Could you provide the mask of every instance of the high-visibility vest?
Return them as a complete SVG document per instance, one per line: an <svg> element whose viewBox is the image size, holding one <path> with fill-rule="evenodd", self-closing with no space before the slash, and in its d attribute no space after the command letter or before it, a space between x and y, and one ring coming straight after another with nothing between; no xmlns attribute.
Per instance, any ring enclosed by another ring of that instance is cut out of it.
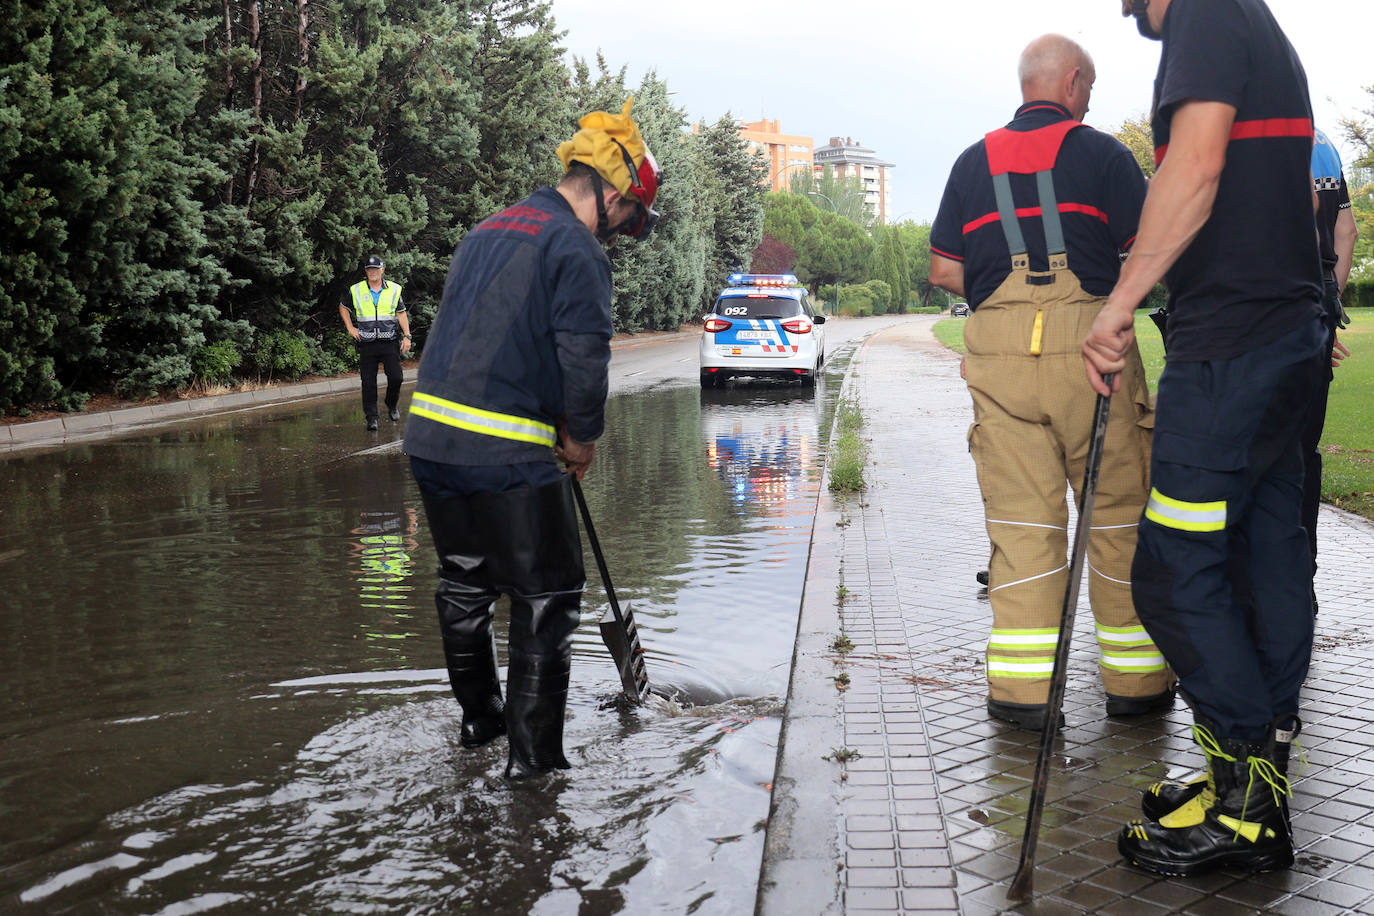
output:
<svg viewBox="0 0 1374 916"><path fill-rule="evenodd" d="M396 317L398 304L401 298L401 286L385 280L375 302L369 283L365 280L353 285L350 289L352 308L361 341L388 340L395 338L398 326Z"/></svg>

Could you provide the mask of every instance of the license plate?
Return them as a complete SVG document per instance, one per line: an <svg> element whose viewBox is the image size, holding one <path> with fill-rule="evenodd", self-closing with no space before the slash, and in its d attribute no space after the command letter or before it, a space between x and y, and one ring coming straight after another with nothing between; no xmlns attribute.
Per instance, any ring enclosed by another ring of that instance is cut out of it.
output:
<svg viewBox="0 0 1374 916"><path fill-rule="evenodd" d="M742 330L737 333L736 337L740 340L767 341L773 340L775 336L772 332L763 330Z"/></svg>

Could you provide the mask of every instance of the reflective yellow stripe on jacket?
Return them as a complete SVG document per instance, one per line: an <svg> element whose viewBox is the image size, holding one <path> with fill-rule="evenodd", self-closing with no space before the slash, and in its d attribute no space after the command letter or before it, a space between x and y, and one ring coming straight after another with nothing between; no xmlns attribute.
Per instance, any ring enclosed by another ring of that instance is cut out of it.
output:
<svg viewBox="0 0 1374 916"><path fill-rule="evenodd" d="M411 415L423 417L447 425L477 433L508 439L550 446L554 445L556 438L554 427L542 422L472 407L420 392L415 392L409 411Z"/></svg>
<svg viewBox="0 0 1374 916"><path fill-rule="evenodd" d="M1198 503L1184 501L1165 496L1157 489L1152 487L1145 511L1145 516L1159 525L1185 531L1204 532L1225 530L1227 510L1225 501Z"/></svg>

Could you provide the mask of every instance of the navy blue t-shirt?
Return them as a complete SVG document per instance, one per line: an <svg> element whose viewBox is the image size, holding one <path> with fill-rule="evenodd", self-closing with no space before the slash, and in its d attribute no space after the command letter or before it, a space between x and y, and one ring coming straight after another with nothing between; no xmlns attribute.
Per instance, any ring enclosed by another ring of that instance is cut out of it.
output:
<svg viewBox="0 0 1374 916"><path fill-rule="evenodd" d="M1270 343L1320 312L1320 271L1311 190L1312 115L1305 74L1297 55L1262 0L1173 0L1162 23L1163 49L1155 87L1155 108L1152 120L1157 162L1166 165L1171 119L1179 104L1190 100L1221 102L1235 107L1237 112L1211 217L1165 277L1171 294L1167 346L1169 360L1228 359Z"/></svg>
<svg viewBox="0 0 1374 916"><path fill-rule="evenodd" d="M1053 172L1055 193L1060 209L1069 266L1087 293L1103 297L1111 292L1119 274L1121 253L1134 241L1146 188L1144 176L1130 151L1115 138L1086 126L1071 130L1064 139ZM974 309L1003 283L1011 271L1009 247L999 221L985 142L981 140L964 151L953 165L931 233L932 253L963 263L966 298ZM1032 271L1049 268L1035 175L1012 173L1009 178ZM1021 107L1006 129L1018 132L1032 131L1071 119L1068 110L1053 102L1035 101Z"/></svg>

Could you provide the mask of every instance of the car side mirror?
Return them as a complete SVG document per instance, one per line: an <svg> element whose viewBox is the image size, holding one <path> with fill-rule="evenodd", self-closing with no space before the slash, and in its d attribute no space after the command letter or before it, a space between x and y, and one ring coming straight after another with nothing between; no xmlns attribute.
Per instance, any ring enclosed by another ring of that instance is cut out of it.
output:
<svg viewBox="0 0 1374 916"><path fill-rule="evenodd" d="M826 316L817 314L812 320L814 324L820 325L826 323Z"/></svg>

